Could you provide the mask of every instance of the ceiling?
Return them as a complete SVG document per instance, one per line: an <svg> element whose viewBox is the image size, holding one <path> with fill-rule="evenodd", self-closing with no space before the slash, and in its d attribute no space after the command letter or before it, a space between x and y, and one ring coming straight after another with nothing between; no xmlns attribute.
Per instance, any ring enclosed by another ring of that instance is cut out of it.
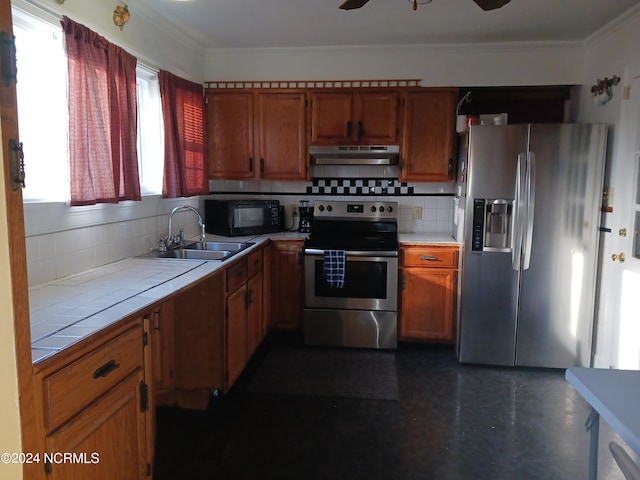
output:
<svg viewBox="0 0 640 480"><path fill-rule="evenodd" d="M249 48L310 47L352 45L462 44L471 43L583 41L632 8L637 13L640 0L514 0L500 9L486 12L482 10L471 0L435 0L412 11L412 0L372 0L361 9L346 11L338 9L343 0L134 0L129 3L134 16L136 8L144 9L143 15L159 16L202 48Z"/></svg>

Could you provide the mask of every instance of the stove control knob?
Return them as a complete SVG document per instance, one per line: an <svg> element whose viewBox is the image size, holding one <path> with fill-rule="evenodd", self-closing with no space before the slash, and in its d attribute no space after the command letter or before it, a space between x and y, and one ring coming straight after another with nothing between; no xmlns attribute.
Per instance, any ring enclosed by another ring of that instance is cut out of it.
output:
<svg viewBox="0 0 640 480"><path fill-rule="evenodd" d="M379 210L381 213L385 211L385 210L384 206L380 206L379 209Z"/></svg>
<svg viewBox="0 0 640 480"><path fill-rule="evenodd" d="M388 212L392 212L393 211L393 207L391 206L390 205L387 209Z"/></svg>
<svg viewBox="0 0 640 480"><path fill-rule="evenodd" d="M330 212L333 210L333 207L330 205L327 206L327 211Z"/></svg>
<svg viewBox="0 0 640 480"><path fill-rule="evenodd" d="M377 209L376 210L376 206L372 206L371 208L371 212L374 212L375 213Z"/></svg>
<svg viewBox="0 0 640 480"><path fill-rule="evenodd" d="M323 212L325 208L322 204L320 206L319 204L318 210L321 212Z"/></svg>

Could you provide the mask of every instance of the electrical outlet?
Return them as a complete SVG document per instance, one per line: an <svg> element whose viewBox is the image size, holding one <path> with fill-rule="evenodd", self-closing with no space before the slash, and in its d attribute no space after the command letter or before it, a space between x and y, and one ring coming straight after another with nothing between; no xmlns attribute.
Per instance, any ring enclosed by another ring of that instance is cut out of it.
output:
<svg viewBox="0 0 640 480"><path fill-rule="evenodd" d="M422 219L423 212L423 208L419 206L415 206L413 210L413 218L414 220L418 220Z"/></svg>

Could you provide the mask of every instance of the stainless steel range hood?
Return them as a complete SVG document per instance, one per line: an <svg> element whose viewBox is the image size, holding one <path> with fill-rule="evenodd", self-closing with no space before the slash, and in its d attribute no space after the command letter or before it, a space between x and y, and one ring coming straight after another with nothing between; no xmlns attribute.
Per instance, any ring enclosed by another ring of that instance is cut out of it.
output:
<svg viewBox="0 0 640 480"><path fill-rule="evenodd" d="M361 145L327 146L312 146L309 147L309 154L312 160L313 164L320 165L394 165L398 163L399 151L399 145L373 145L369 146Z"/></svg>

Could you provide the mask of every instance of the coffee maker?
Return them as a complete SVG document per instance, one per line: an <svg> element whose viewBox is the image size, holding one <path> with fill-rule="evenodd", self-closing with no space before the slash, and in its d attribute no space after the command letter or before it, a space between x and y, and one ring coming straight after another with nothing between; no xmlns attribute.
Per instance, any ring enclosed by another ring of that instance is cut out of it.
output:
<svg viewBox="0 0 640 480"><path fill-rule="evenodd" d="M298 228L298 232L305 233L311 233L311 224L313 216L313 207L309 207L309 200L301 200L298 207L300 216L299 224Z"/></svg>

